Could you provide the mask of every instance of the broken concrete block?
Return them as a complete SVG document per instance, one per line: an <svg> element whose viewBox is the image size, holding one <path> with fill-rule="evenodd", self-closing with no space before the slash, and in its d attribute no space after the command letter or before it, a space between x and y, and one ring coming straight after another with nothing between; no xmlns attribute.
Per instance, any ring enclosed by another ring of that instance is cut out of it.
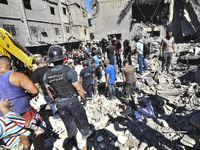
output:
<svg viewBox="0 0 200 150"><path fill-rule="evenodd" d="M199 115L200 117L200 112L196 113L194 113L190 119L190 123L194 126L198 128L200 131L200 122Z"/></svg>
<svg viewBox="0 0 200 150"><path fill-rule="evenodd" d="M128 139L128 137L122 135L118 135L118 139L119 143L124 144L125 144Z"/></svg>
<svg viewBox="0 0 200 150"><path fill-rule="evenodd" d="M148 86L156 85L158 83L154 80L152 80L154 79L150 77L146 79L145 80Z"/></svg>
<svg viewBox="0 0 200 150"><path fill-rule="evenodd" d="M179 141L184 145L189 147L193 147L196 143L196 141L188 136L189 135L184 135L182 139Z"/></svg>
<svg viewBox="0 0 200 150"><path fill-rule="evenodd" d="M92 118L96 120L97 121L99 121L101 116L101 113L100 112L96 110L94 113Z"/></svg>
<svg viewBox="0 0 200 150"><path fill-rule="evenodd" d="M177 96L181 94L182 93L181 89L167 89L165 90L157 90L157 94L166 95L170 95Z"/></svg>
<svg viewBox="0 0 200 150"><path fill-rule="evenodd" d="M195 55L200 55L200 47L195 47Z"/></svg>
<svg viewBox="0 0 200 150"><path fill-rule="evenodd" d="M170 127L169 126L167 122L165 120L161 119L158 118L157 120L160 125L166 128Z"/></svg>
<svg viewBox="0 0 200 150"><path fill-rule="evenodd" d="M163 84L167 83L166 79L164 77L160 76L158 82L159 80L159 84Z"/></svg>
<svg viewBox="0 0 200 150"><path fill-rule="evenodd" d="M147 148L148 146L149 145L144 142L143 141L140 145L139 150L143 150Z"/></svg>

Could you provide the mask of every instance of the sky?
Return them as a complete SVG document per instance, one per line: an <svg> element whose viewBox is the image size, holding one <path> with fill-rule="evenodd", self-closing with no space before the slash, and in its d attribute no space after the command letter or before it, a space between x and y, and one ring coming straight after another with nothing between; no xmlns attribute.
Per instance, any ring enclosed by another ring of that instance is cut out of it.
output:
<svg viewBox="0 0 200 150"><path fill-rule="evenodd" d="M86 4L87 10L89 13L91 10L90 5L90 1L92 0L86 0Z"/></svg>

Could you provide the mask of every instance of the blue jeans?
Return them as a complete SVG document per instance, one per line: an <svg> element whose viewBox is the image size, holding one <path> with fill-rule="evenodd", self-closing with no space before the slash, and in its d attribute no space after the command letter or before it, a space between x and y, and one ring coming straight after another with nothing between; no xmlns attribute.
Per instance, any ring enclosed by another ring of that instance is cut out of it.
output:
<svg viewBox="0 0 200 150"><path fill-rule="evenodd" d="M54 105L53 104L49 104L52 100L47 94L45 97L44 95L45 100L47 103L47 105L48 103L50 107L53 113L54 116L56 112L57 111Z"/></svg>
<svg viewBox="0 0 200 150"><path fill-rule="evenodd" d="M108 83L108 89L109 97L111 100L114 99L115 94L115 90L114 83L110 83L109 85Z"/></svg>
<svg viewBox="0 0 200 150"><path fill-rule="evenodd" d="M148 69L148 68L147 64L143 55L138 55L138 59L139 69L139 73L142 74L143 72L143 66L144 64L144 69Z"/></svg>

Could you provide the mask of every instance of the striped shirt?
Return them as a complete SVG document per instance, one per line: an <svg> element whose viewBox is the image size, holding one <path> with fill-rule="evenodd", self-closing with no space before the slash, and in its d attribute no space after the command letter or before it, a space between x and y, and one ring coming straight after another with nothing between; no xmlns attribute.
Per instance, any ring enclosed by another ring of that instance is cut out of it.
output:
<svg viewBox="0 0 200 150"><path fill-rule="evenodd" d="M0 139L3 139L4 142L7 146L12 147L16 146L19 142L20 138L20 135L29 136L30 134L30 132L24 129L24 127L26 120L24 119L16 113L12 112L10 112L5 115L1 117L0 118Z"/></svg>

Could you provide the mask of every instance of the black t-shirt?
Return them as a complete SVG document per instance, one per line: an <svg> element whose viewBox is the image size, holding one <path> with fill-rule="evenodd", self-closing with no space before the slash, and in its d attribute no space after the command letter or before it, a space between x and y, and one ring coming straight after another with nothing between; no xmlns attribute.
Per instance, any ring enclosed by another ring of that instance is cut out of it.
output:
<svg viewBox="0 0 200 150"><path fill-rule="evenodd" d="M94 66L90 66L90 69L91 67L93 71L95 75L96 77L97 75L97 69L96 68L98 67Z"/></svg>
<svg viewBox="0 0 200 150"><path fill-rule="evenodd" d="M109 45L106 47L107 55L112 56L114 56L115 47L113 45Z"/></svg>
<svg viewBox="0 0 200 150"><path fill-rule="evenodd" d="M127 52L131 52L131 47L129 46L130 42L130 41L126 39L123 44L124 46L124 51Z"/></svg>
<svg viewBox="0 0 200 150"><path fill-rule="evenodd" d="M45 96L48 95L47 91L43 82L43 78L44 74L48 71L48 66L45 66L38 68L34 71L32 76L33 78L33 83L35 84L36 83L40 83L38 84L42 86L41 87Z"/></svg>
<svg viewBox="0 0 200 150"><path fill-rule="evenodd" d="M84 81L91 82L92 82L92 77L93 73L94 73L92 68L88 67L87 67L83 69L82 69L80 73L80 78L81 76L84 83Z"/></svg>
<svg viewBox="0 0 200 150"><path fill-rule="evenodd" d="M77 57L73 57L74 62L77 62L79 65L82 60L79 56Z"/></svg>

